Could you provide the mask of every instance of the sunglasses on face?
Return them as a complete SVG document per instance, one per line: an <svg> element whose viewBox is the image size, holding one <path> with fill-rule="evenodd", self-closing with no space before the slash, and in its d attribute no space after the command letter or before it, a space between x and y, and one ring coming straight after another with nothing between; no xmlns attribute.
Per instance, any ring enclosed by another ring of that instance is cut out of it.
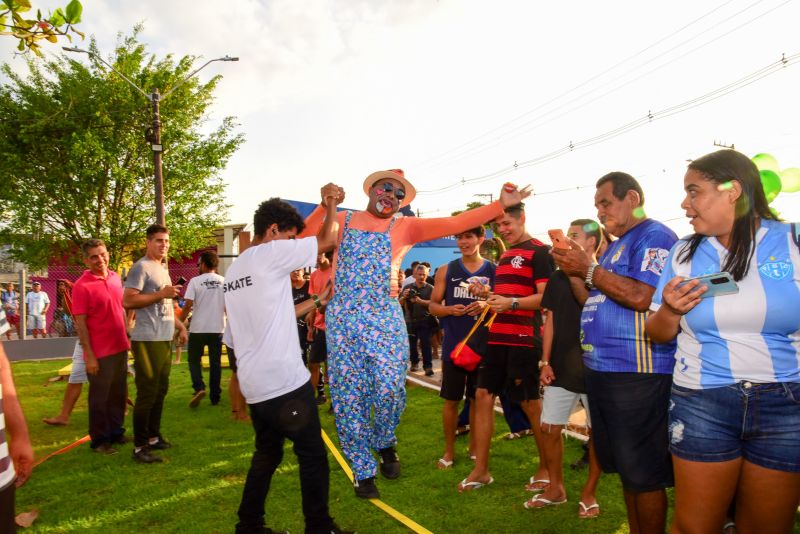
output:
<svg viewBox="0 0 800 534"><path fill-rule="evenodd" d="M386 182L381 185L376 187L376 192L394 193L395 198L398 200L403 200L406 194L404 190L398 187L396 189L390 182Z"/></svg>

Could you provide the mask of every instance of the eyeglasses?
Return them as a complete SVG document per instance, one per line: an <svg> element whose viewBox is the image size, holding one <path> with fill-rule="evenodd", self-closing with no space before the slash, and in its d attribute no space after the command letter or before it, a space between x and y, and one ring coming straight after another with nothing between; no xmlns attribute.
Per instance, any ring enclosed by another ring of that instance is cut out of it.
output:
<svg viewBox="0 0 800 534"><path fill-rule="evenodd" d="M395 198L398 200L403 200L406 194L404 190L398 187L396 189L390 182L386 182L376 188L376 192L394 193Z"/></svg>

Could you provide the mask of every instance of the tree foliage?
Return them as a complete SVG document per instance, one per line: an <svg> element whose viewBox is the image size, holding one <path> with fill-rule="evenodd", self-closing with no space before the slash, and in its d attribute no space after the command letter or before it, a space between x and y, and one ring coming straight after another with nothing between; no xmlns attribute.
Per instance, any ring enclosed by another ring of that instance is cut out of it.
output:
<svg viewBox="0 0 800 534"><path fill-rule="evenodd" d="M106 240L114 267L140 254L146 227L154 221L153 156L144 134L152 124L151 103L119 76L90 56L63 57L47 62L28 57L29 75L19 77L6 64L1 69L10 82L0 87L0 171L3 176L0 204L5 225L0 232L0 238L12 245L12 256L34 268L46 265L51 257L76 256L77 246L90 236ZM220 173L243 140L232 117L225 118L213 129L207 123L207 114L219 76L202 85L193 77L161 102L165 213L173 244L171 254L175 257L213 243L210 231L227 220L227 207ZM117 47L108 62L147 92L156 87L165 93L191 72L196 58L189 56L176 60L170 55L158 60L137 39L140 26L129 36L119 36ZM89 49L98 54L94 41Z"/></svg>
<svg viewBox="0 0 800 534"><path fill-rule="evenodd" d="M58 42L59 37L64 37L71 42L73 37L69 34L76 34L83 39L85 35L73 26L80 22L83 7L79 0L71 0L65 8L58 8L53 12L44 17L39 9L34 17L30 14L33 8L29 0L0 0L0 35L10 36L19 40L18 49L21 52L31 51L41 57L40 42L44 40L54 43Z"/></svg>

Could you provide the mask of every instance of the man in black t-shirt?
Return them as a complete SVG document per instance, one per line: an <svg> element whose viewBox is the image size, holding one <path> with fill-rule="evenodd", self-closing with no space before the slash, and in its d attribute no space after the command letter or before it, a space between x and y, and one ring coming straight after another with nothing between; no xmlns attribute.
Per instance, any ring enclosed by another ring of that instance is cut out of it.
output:
<svg viewBox="0 0 800 534"><path fill-rule="evenodd" d="M305 272L302 268L290 273L290 278L292 286L292 292L293 302L295 305L310 298L309 289L309 281L305 277ZM297 318L297 324L301 350L301 354L304 364L307 364L307 351L309 344L307 340L307 334L308 330L305 316Z"/></svg>
<svg viewBox="0 0 800 534"><path fill-rule="evenodd" d="M426 281L429 273L429 268L422 263L417 265L413 274L415 282L404 289L400 297L400 304L404 306L409 335L411 371L417 371L419 362L419 351L417 347L418 341L422 352L423 368L427 377L434 374L432 368L432 350L431 346L432 324L435 319L429 312L429 307L433 286Z"/></svg>
<svg viewBox="0 0 800 534"><path fill-rule="evenodd" d="M543 336L543 354L541 362L540 381L545 388L541 421L542 441L550 483L539 487L528 487L532 491L544 491L529 501L528 508L536 509L566 502L567 496L563 482L562 462L563 458L563 445L561 433L578 402L582 403L586 411L589 426L588 405L584 381L583 353L580 344L580 322L582 307L574 298L570 284L584 284L583 280L570 278L559 269L549 279L542 300L542 307L546 309ZM602 240L599 224L589 219L581 219L571 222L568 234L573 243L581 246L592 260ZM601 472L594 453L593 447L590 443L589 477L582 491L578 512L580 517L595 517L600 512L595 493Z"/></svg>

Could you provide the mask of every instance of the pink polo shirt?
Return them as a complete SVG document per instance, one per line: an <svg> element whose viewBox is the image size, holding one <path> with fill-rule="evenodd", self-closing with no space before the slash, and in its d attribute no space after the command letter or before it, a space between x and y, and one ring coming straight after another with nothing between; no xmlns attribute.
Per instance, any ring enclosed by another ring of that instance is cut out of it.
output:
<svg viewBox="0 0 800 534"><path fill-rule="evenodd" d="M74 285L72 295L74 316L85 315L91 346L96 358L100 358L126 351L131 347L127 335L122 298L123 290L121 280L116 272L110 271L105 279L94 274L87 269Z"/></svg>

